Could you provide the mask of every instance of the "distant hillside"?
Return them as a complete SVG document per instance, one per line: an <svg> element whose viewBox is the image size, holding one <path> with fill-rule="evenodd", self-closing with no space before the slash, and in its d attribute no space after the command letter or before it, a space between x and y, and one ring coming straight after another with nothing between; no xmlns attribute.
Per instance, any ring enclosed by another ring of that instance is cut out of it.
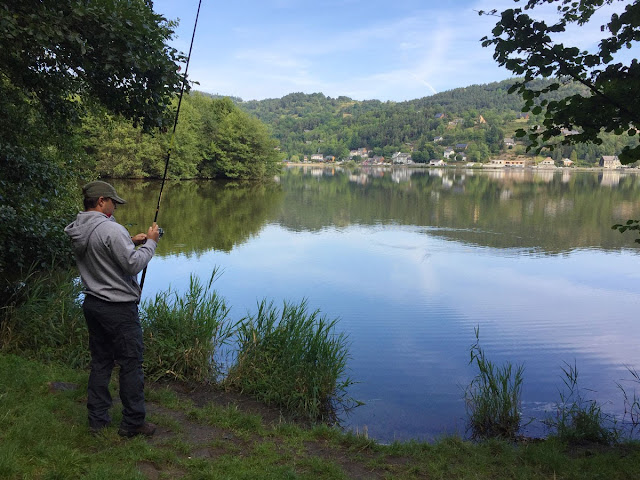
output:
<svg viewBox="0 0 640 480"><path fill-rule="evenodd" d="M442 158L447 147L454 148L459 161L486 161L494 156L524 154L525 145L506 145L503 139L512 137L516 129L539 123L543 120L532 115L521 118L524 103L519 95L507 93L514 79L460 88L405 102L383 102L376 100L359 101L343 96L332 98L320 93L293 93L277 99L243 101L237 97L232 99L240 108L254 115L268 126L288 158L298 159L315 154L343 159L349 158L350 151L365 147L371 155L379 155L389 158L395 152L411 152L415 161L428 161L433 158ZM555 159L570 158L589 164L596 162L600 156L617 154L628 140L607 136L602 146L564 147L548 153ZM584 91L580 84L568 83L546 98L553 99ZM547 81L537 81L542 87ZM465 147L455 148L462 143Z"/></svg>

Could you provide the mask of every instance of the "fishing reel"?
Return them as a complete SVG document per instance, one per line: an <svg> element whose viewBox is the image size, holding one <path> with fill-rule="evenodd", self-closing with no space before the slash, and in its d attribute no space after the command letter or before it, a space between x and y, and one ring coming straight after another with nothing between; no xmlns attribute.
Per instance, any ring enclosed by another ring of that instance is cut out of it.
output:
<svg viewBox="0 0 640 480"><path fill-rule="evenodd" d="M160 227L158 227L159 238L163 238L162 237L164 233L164 229Z"/></svg>

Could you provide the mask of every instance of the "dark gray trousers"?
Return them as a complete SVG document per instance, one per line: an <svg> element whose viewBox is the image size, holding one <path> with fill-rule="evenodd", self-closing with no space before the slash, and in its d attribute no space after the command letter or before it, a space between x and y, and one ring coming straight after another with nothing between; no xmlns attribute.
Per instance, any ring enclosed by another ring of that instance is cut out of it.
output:
<svg viewBox="0 0 640 480"><path fill-rule="evenodd" d="M111 422L109 411L112 404L109 386L112 371L116 362L120 367L119 380L120 398L123 406L121 428L131 430L143 424L145 419L144 379L142 367L143 361L143 340L137 304L133 302L123 303L107 302L87 294L83 305L83 309L89 332L89 346L91 354L91 368L88 385L88 396L87 405L90 428L102 428Z"/></svg>

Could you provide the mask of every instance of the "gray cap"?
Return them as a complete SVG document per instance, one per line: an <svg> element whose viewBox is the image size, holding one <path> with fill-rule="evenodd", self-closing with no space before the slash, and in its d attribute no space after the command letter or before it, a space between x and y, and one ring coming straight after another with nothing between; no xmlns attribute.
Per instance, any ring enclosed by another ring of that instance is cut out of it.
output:
<svg viewBox="0 0 640 480"><path fill-rule="evenodd" d="M117 195L114 187L108 183L101 181L94 181L85 185L82 190L84 198L95 198L104 197L111 198L115 202L119 204L124 204L127 202Z"/></svg>

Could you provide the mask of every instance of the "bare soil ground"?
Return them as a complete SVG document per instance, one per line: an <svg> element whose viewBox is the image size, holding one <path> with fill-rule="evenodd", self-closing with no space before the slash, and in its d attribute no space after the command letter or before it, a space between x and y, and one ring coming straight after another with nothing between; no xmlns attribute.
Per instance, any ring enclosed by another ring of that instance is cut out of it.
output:
<svg viewBox="0 0 640 480"><path fill-rule="evenodd" d="M254 448L260 442L276 443L277 449L290 456L318 457L337 463L348 478L357 479L381 479L395 465L399 466L408 464L409 459L395 458L391 460L387 457L383 461L378 463L381 467L369 466L383 456L369 449L361 449L355 452L347 446L339 446L322 439L305 442L303 452L287 451L287 447L275 437L264 438L259 434L239 437L232 430L210 425L191 418L182 411L170 409L153 402L147 402L148 413L152 416L161 416L164 421L149 442L155 445L169 445L179 440L183 450L182 454L188 457L205 459L213 461L218 457L231 454L242 456ZM190 387L179 383L172 383L156 386L151 388L169 388L177 393L179 397L191 402L198 407L203 407L209 404L224 407L232 406L242 412L260 416L265 427L275 426L284 422L297 424L303 427L309 426L298 418L285 415L279 409L271 407L246 396L209 386ZM150 480L162 477L180 478L184 472L174 471L164 471L151 463L145 462L139 465L140 471Z"/></svg>

